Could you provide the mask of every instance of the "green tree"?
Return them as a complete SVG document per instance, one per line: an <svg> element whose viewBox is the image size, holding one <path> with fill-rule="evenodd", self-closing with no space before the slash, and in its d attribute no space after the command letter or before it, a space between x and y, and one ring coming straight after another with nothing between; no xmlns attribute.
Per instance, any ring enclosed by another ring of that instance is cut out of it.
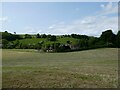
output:
<svg viewBox="0 0 120 90"><path fill-rule="evenodd" d="M41 38L40 34L38 33L36 36L36 38Z"/></svg>
<svg viewBox="0 0 120 90"><path fill-rule="evenodd" d="M42 34L41 37L42 38L47 38L47 35L46 34Z"/></svg>
<svg viewBox="0 0 120 90"><path fill-rule="evenodd" d="M23 39L19 36L21 35L16 35L9 33L6 31L4 32L2 32L2 39L7 39L5 40L12 41L18 39Z"/></svg>
<svg viewBox="0 0 120 90"><path fill-rule="evenodd" d="M55 51L58 51L60 48L60 43L54 43L53 42L52 47Z"/></svg>
<svg viewBox="0 0 120 90"><path fill-rule="evenodd" d="M48 41L56 41L57 40L55 35L48 35L47 37Z"/></svg>
<svg viewBox="0 0 120 90"><path fill-rule="evenodd" d="M71 44L71 40L70 42L68 39L67 44Z"/></svg>
<svg viewBox="0 0 120 90"><path fill-rule="evenodd" d="M41 41L39 42L35 45L35 48L39 50L42 49L43 43L45 42Z"/></svg>
<svg viewBox="0 0 120 90"><path fill-rule="evenodd" d="M9 43L6 39L2 39L2 48L7 48L7 44Z"/></svg>
<svg viewBox="0 0 120 90"><path fill-rule="evenodd" d="M119 30L116 37L116 47L119 47L120 49L120 30Z"/></svg>
<svg viewBox="0 0 120 90"><path fill-rule="evenodd" d="M105 41L107 46L112 46L114 44L115 38L115 34L111 31L113 30L109 30L102 32L102 33L100 37L100 39L104 41L104 43Z"/></svg>
<svg viewBox="0 0 120 90"><path fill-rule="evenodd" d="M28 38L32 38L32 36L28 34L25 34L25 39Z"/></svg>
<svg viewBox="0 0 120 90"><path fill-rule="evenodd" d="M57 37L53 35L53 37L52 35L50 41L56 41L57 39L55 38Z"/></svg>

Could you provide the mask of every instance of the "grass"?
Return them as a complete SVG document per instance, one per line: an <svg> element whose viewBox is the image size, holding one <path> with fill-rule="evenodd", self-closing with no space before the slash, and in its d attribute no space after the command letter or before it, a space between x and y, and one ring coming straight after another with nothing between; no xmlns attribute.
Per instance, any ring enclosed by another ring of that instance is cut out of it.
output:
<svg viewBox="0 0 120 90"><path fill-rule="evenodd" d="M73 38L69 37L65 37L63 38L58 38L57 41L49 41L45 38L35 38L27 39L23 39L19 40L20 43L25 44L36 44L40 42L40 41L44 41L45 44L51 44L57 42L55 43L59 43L66 44L68 40L69 41L72 41L73 45L78 39Z"/></svg>
<svg viewBox="0 0 120 90"><path fill-rule="evenodd" d="M40 42L41 41L45 41L47 39L43 38L33 38L29 39L24 39L18 40L21 42L19 43L26 44L36 44Z"/></svg>
<svg viewBox="0 0 120 90"><path fill-rule="evenodd" d="M77 39L70 37L66 37L58 39L59 42L65 44L66 44L67 41L71 41L73 45L74 44L75 44L78 39Z"/></svg>
<svg viewBox="0 0 120 90"><path fill-rule="evenodd" d="M77 52L61 53L40 53L36 52L38 51L21 49L17 50L18 49L10 50L4 49L2 54L3 58L3 83L3 88L85 88L83 87L90 88L100 88L104 87L109 88L113 88L117 87L118 81L118 55L117 56L118 51L117 49L111 48L103 48L105 49L100 49L81 51Z"/></svg>

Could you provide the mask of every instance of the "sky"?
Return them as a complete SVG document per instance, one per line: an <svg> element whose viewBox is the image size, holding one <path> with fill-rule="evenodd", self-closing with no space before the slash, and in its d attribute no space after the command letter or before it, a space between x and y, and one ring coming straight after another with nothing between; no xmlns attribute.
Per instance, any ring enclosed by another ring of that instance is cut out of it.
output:
<svg viewBox="0 0 120 90"><path fill-rule="evenodd" d="M114 33L117 33L118 31L118 3L116 2L3 2L2 5L0 3L0 8L2 8L2 14L0 14L0 22L2 22L2 31L7 31L12 33L16 32L18 34L26 34L24 33L33 34L38 34L36 33L44 34L42 33L49 34L59 35L68 34L74 34L72 33L78 34L82 34L92 36L100 36L100 34L104 31L109 30L107 29L112 29Z"/></svg>

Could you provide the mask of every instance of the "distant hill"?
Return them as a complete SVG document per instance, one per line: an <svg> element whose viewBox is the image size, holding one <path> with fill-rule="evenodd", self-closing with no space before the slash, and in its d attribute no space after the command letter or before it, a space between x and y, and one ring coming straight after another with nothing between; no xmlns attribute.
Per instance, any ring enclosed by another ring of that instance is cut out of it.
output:
<svg viewBox="0 0 120 90"><path fill-rule="evenodd" d="M3 48L14 49L12 48L21 49L36 49L49 52L57 52L72 51L88 49L98 48L105 47L120 47L120 30L116 35L111 31L113 30L107 30L103 32L102 33L100 37L89 36L85 35L74 34L68 35L53 35L39 34L39 33L35 35L34 33L34 35L26 34L12 34L6 31L5 32L0 32L1 33L2 33L2 48L5 49Z"/></svg>

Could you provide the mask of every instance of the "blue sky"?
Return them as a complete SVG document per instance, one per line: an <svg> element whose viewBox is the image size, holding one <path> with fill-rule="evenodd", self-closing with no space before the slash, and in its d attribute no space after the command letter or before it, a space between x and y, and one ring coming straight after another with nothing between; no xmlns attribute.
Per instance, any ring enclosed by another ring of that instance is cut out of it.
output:
<svg viewBox="0 0 120 90"><path fill-rule="evenodd" d="M23 33L27 33L32 34L37 33L44 34L42 33L50 34L54 34L58 35L65 34L71 34L73 33L91 35L98 36L102 33L101 32L106 30L107 29L111 29L115 32L113 33L117 33L117 17L118 19L117 12L117 3L107 2L9 2L10 3L6 2L2 3L2 14L0 17L0 21L2 21L2 26L3 24L2 31L6 31L6 30L12 33L15 32L16 32L19 34Z"/></svg>

